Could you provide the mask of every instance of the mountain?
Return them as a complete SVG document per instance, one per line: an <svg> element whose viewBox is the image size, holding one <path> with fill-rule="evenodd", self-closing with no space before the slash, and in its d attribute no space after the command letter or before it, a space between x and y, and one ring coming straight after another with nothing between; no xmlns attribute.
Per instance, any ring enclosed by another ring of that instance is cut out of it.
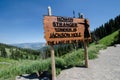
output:
<svg viewBox="0 0 120 80"><path fill-rule="evenodd" d="M37 43L24 43L12 44L11 45L22 48L27 48L37 50L45 46L45 43L35 42Z"/></svg>
<svg viewBox="0 0 120 80"><path fill-rule="evenodd" d="M2 43L0 43L0 57L14 59L16 60L21 59L27 59L32 60L39 59L41 56L41 52L37 50L28 49L22 48L20 48L6 44Z"/></svg>

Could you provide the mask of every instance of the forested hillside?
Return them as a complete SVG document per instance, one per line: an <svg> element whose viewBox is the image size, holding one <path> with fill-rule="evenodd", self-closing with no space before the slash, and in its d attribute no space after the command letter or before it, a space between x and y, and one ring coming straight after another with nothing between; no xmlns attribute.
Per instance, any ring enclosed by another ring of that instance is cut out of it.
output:
<svg viewBox="0 0 120 80"><path fill-rule="evenodd" d="M19 59L32 59L33 60L41 57L40 54L41 54L40 51L33 50L29 49L25 49L12 46L1 43L0 44L0 57L9 58L18 60Z"/></svg>
<svg viewBox="0 0 120 80"><path fill-rule="evenodd" d="M42 49L36 50L28 49L24 48L20 48L13 46L1 43L0 44L0 57L9 58L18 60L19 59L27 59L31 60L40 59L40 58L45 59L50 57L50 47L48 46L43 47ZM74 50L79 48L80 46L81 48L81 44L77 45L79 44L67 44L63 45L58 45L54 46L55 52L55 56L58 57L62 56L68 53L73 51Z"/></svg>
<svg viewBox="0 0 120 80"><path fill-rule="evenodd" d="M82 47L82 44L80 43L78 44L62 44L56 45L54 46L55 54L56 57L60 57L66 54L78 49ZM46 58L50 57L50 46L45 46L47 47L44 47L40 50L42 54L43 59L44 58Z"/></svg>
<svg viewBox="0 0 120 80"><path fill-rule="evenodd" d="M92 34L92 37L94 41L97 41L110 34L120 29L120 15L117 16L113 19L111 19L107 22L103 24L99 27L94 30L91 34Z"/></svg>

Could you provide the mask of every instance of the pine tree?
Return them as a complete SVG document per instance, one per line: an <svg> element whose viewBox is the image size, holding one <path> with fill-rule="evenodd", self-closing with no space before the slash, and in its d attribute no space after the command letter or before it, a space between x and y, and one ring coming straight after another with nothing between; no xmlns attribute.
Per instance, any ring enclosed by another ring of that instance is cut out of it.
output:
<svg viewBox="0 0 120 80"><path fill-rule="evenodd" d="M1 57L2 57L6 58L7 56L7 54L5 48L2 48L1 51Z"/></svg>

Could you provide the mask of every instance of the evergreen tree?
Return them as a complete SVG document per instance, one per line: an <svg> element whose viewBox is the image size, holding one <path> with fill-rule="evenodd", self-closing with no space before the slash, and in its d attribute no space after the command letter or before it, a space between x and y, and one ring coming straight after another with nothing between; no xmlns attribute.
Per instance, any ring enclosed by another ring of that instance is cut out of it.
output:
<svg viewBox="0 0 120 80"><path fill-rule="evenodd" d="M7 54L5 48L1 47L1 57L2 57L6 58L7 56Z"/></svg>
<svg viewBox="0 0 120 80"><path fill-rule="evenodd" d="M118 16L117 16L113 19L111 19L107 22L105 23L101 26L97 28L91 33L93 38L93 40L97 41L98 40L114 32L119 29L120 29L120 15Z"/></svg>

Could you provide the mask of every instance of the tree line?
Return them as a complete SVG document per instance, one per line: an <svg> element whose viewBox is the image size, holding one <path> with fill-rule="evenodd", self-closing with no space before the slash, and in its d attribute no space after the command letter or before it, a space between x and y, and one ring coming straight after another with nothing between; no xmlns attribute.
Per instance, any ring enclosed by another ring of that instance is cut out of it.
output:
<svg viewBox="0 0 120 80"><path fill-rule="evenodd" d="M117 16L113 19L111 19L107 22L103 24L99 27L95 29L95 30L91 32L92 38L94 41L97 41L110 34L120 29L120 15Z"/></svg>
<svg viewBox="0 0 120 80"><path fill-rule="evenodd" d="M41 58L40 53L41 55L41 52L36 50L28 49L19 48L14 46L9 45L1 43L0 44L0 57L9 58L18 60L19 59L28 59L32 60L39 59Z"/></svg>
<svg viewBox="0 0 120 80"><path fill-rule="evenodd" d="M0 44L0 57L9 58L17 60L21 59L25 59L34 60L42 58L43 59L49 58L51 56L50 52L51 54L50 50L50 46L46 46L39 50L34 50L30 49L20 48L13 46L1 43ZM59 57L71 52L72 51L77 49L81 47L82 44L58 44L60 45L56 45L54 46L55 54L56 57Z"/></svg>
<svg viewBox="0 0 120 80"><path fill-rule="evenodd" d="M76 44L70 43L72 44L62 44L56 45L54 46L55 56L58 57L63 56L68 53L69 55L69 53L78 49L82 47L82 44L81 43L77 44ZM48 46L44 47L41 51L41 55L43 59L45 59L50 57L50 52L51 54L50 50L50 46Z"/></svg>

